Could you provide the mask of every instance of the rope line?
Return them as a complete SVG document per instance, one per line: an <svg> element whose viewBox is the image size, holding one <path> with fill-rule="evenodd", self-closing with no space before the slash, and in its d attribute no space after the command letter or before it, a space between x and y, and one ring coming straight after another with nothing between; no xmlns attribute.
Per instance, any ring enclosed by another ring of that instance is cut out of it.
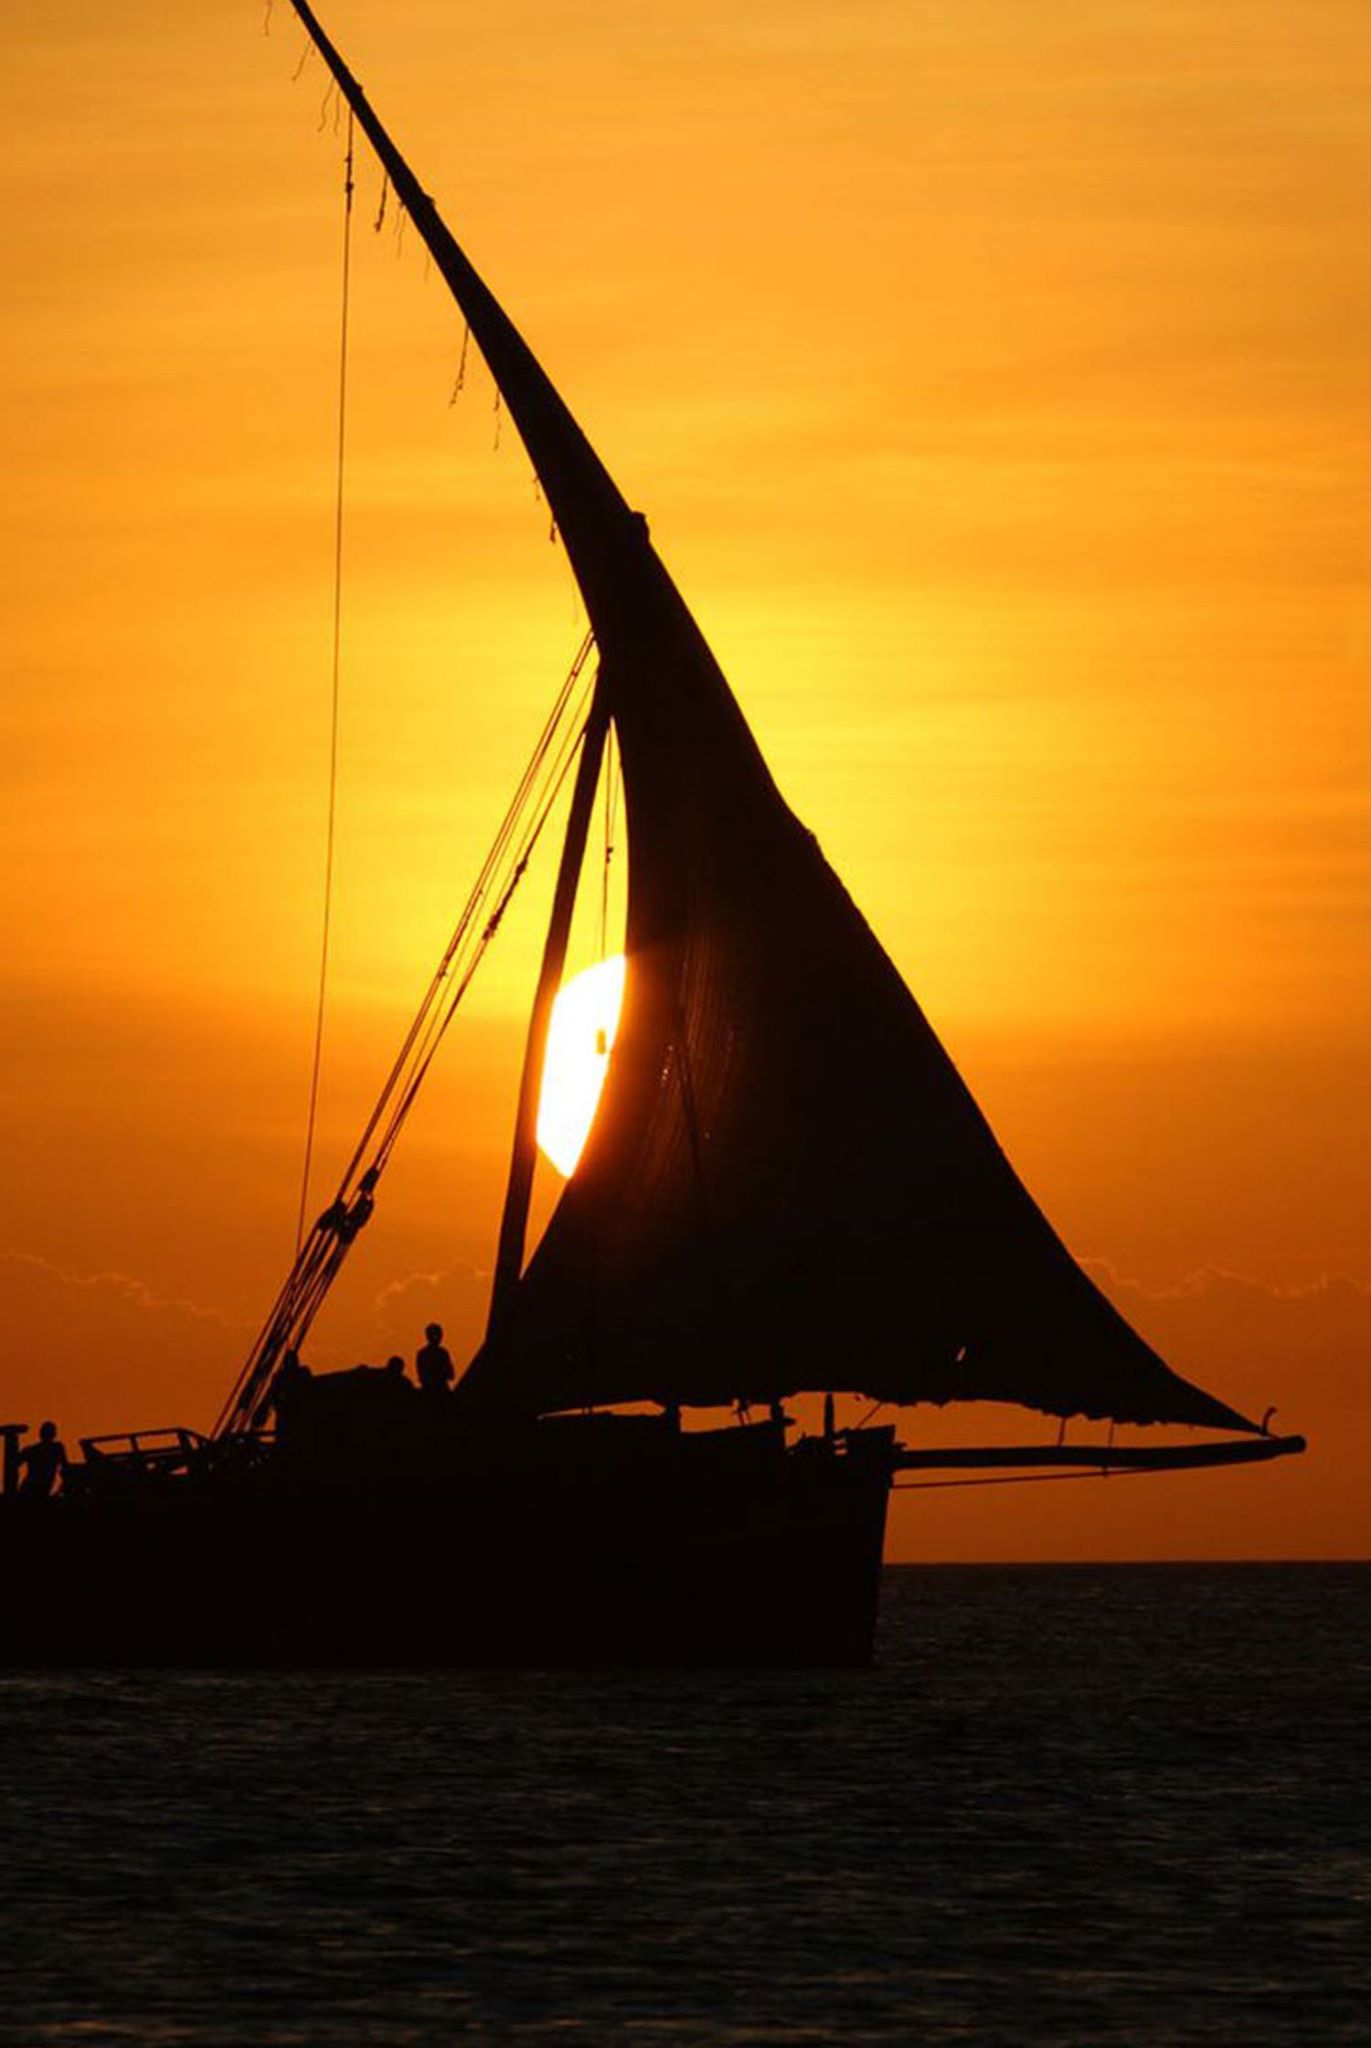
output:
<svg viewBox="0 0 1371 2048"><path fill-rule="evenodd" d="M454 382L448 403L450 407L455 406L459 395L463 391L465 384L470 336L469 322L464 327L460 355Z"/></svg>
<svg viewBox="0 0 1371 2048"><path fill-rule="evenodd" d="M373 1211L375 1190L439 1048L520 884L582 742L595 680L586 673L594 643L587 632L574 659L469 896L337 1188L335 1199L302 1235L296 1257L216 1423L214 1436L237 1435L261 1423L267 1411L275 1368L286 1349L299 1349L351 1246Z"/></svg>
<svg viewBox="0 0 1371 2048"><path fill-rule="evenodd" d="M458 957L492 891L519 821L552 748L572 695L580 682L594 642L587 633L573 661L447 945L344 1174L342 1184L345 1188L358 1172L390 1102L415 1060L422 1058L433 1029L434 1009L445 983L453 978Z"/></svg>
<svg viewBox="0 0 1371 2048"><path fill-rule="evenodd" d="M338 772L342 609L344 502L351 239L354 186L354 117L349 108L345 165L336 452L329 776L324 881L317 1002L306 1136L294 1249L298 1258L304 1241L316 1129L324 1031L331 931Z"/></svg>
<svg viewBox="0 0 1371 2048"><path fill-rule="evenodd" d="M1030 1473L980 1478L934 1481L892 1481L892 1491L941 1490L956 1488L1117 1479L1132 1476L1144 1476L1147 1467L1111 1467L1103 1463L1100 1468L1083 1471L1058 1473Z"/></svg>

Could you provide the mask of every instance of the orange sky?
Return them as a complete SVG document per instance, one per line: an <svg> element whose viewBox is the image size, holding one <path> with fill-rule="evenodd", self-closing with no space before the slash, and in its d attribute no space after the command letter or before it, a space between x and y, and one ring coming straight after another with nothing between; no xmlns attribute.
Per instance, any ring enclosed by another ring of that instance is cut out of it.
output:
<svg viewBox="0 0 1371 2048"><path fill-rule="evenodd" d="M1364 1555L1371 1414L1371 1150L1365 441L1367 46L1361 5L1059 5L587 0L515 0L485 21L438 0L329 0L325 23L636 505L720 656L775 771L917 992L1048 1214L1145 1333L1214 1391L1316 1439L1303 1463L1248 1475L917 1495L896 1503L894 1556ZM325 791L340 143L284 1L202 0L178 17L148 0L52 0L0 20L12 109L3 238L4 992L3 1407L81 1429L211 1418L291 1248L310 1041ZM371 233L380 181L364 161L358 203L336 942L321 1151L327 1169L365 1110L580 633L578 606L521 452L477 363L450 407L461 328L412 236ZM462 1342L479 1329L538 905L527 903L473 1005L315 1349L321 1364L409 1349L434 1308Z"/></svg>

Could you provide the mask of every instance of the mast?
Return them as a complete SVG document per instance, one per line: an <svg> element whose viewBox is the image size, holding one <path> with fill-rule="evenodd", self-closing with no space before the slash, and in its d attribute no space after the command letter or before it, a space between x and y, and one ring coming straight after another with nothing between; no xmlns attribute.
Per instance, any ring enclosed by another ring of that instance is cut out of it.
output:
<svg viewBox="0 0 1371 2048"><path fill-rule="evenodd" d="M604 749L608 723L607 695L602 680L597 682L584 733L541 966L527 1036L507 1188L500 1230L486 1337L487 1344L499 1335L521 1274L536 1156L538 1110L552 1007L561 982L579 878Z"/></svg>

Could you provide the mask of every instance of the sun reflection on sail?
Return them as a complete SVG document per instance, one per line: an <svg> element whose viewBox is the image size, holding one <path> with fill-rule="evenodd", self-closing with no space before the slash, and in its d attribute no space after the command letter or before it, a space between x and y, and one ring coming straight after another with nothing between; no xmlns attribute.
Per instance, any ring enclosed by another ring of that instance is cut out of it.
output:
<svg viewBox="0 0 1371 2048"><path fill-rule="evenodd" d="M625 956L617 953L578 974L561 988L554 1002L547 1043L537 1125L538 1145L547 1159L566 1178L573 1173L594 1118L618 1024L626 973Z"/></svg>

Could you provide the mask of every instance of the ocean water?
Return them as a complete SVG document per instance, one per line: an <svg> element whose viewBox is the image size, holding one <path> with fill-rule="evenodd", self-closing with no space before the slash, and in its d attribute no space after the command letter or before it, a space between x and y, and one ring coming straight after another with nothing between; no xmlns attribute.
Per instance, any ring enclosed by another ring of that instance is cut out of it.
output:
<svg viewBox="0 0 1371 2048"><path fill-rule="evenodd" d="M887 1574L879 1667L857 1674L6 1675L0 1678L0 2040L23 2044L370 2044L477 2042L634 2044L1139 2043L1329 2044L1371 2041L1371 1565L894 1569Z"/></svg>

